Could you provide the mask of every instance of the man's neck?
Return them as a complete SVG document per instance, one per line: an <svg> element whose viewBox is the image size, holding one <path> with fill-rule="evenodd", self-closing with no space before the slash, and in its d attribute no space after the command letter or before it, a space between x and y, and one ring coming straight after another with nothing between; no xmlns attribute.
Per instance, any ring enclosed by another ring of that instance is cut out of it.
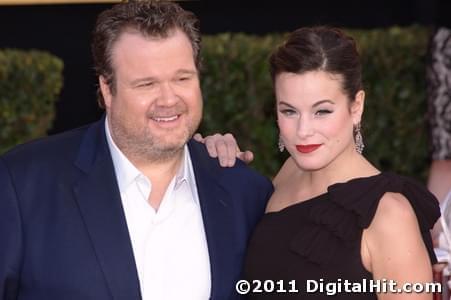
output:
<svg viewBox="0 0 451 300"><path fill-rule="evenodd" d="M167 177L170 178L174 177L177 172L178 171L183 160L184 154L184 148L183 148L172 156L164 160L154 161L148 162L150 161L135 161L131 160L135 167L149 179L152 183L156 180L158 180L163 177Z"/></svg>
<svg viewBox="0 0 451 300"><path fill-rule="evenodd" d="M148 199L150 205L156 210L158 210L165 193L171 181L177 173L183 161L184 155L184 149L182 148L176 155L163 161L151 162L132 162L139 171L147 177L150 181L152 185L151 192Z"/></svg>

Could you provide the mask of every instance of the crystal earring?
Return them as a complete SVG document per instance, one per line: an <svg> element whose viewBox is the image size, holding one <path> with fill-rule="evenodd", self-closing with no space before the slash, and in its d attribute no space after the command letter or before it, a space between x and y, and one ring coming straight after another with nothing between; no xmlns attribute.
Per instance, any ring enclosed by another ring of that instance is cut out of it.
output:
<svg viewBox="0 0 451 300"><path fill-rule="evenodd" d="M365 146L363 142L363 138L361 132L361 126L359 122L356 126L355 124L354 132L355 136L355 145L356 151L361 155Z"/></svg>
<svg viewBox="0 0 451 300"><path fill-rule="evenodd" d="M278 147L279 151L282 152L285 150L285 146L279 134Z"/></svg>

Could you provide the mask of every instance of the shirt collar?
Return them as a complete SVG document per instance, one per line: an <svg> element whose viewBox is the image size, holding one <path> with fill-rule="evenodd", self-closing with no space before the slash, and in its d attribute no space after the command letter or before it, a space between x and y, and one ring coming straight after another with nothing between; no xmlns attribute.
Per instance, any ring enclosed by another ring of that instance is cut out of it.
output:
<svg viewBox="0 0 451 300"><path fill-rule="evenodd" d="M184 148L183 159L175 177L175 184L174 188L176 189L180 187L180 185L184 182L188 182L189 180L189 166L190 160L188 147L185 144Z"/></svg>
<svg viewBox="0 0 451 300"><path fill-rule="evenodd" d="M112 138L107 117L105 120L105 130L108 144L112 158L112 159L120 192L124 193L130 184L132 184L139 176L144 176L130 161L117 146ZM185 144L182 162L176 174L175 179L174 189L178 189L183 182L187 182L190 186L194 196L197 195L194 173L188 147ZM197 204L198 202L197 197L193 197Z"/></svg>
<svg viewBox="0 0 451 300"><path fill-rule="evenodd" d="M117 146L112 138L108 123L108 115L105 119L105 129L107 140L111 155L114 167L119 188L120 192L124 193L129 185L133 183L140 175L143 175L129 160Z"/></svg>

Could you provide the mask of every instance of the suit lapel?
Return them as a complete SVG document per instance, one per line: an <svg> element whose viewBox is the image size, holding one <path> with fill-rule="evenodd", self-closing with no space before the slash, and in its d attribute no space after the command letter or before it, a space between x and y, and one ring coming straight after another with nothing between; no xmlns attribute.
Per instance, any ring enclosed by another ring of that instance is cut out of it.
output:
<svg viewBox="0 0 451 300"><path fill-rule="evenodd" d="M134 257L116 178L104 131L104 122L100 121L89 128L80 147L79 155L75 163L85 173L74 186L74 192L85 224L113 299L119 299L128 300L141 299L139 284Z"/></svg>
<svg viewBox="0 0 451 300"><path fill-rule="evenodd" d="M209 253L211 270L211 298L214 299L222 298L230 292L228 289L229 283L234 280L235 269L241 265L234 260L235 254L233 249L235 233L235 228L233 222L232 206L228 199L229 195L223 188L220 183L220 178L219 167L214 165L203 147L192 141L191 140L188 144L195 174L198 193L206 235Z"/></svg>
<svg viewBox="0 0 451 300"><path fill-rule="evenodd" d="M74 186L74 192L84 221L113 299L124 300L141 299L139 283L134 257L116 178L104 131L104 121L99 121L89 128L82 143L75 164L85 173ZM211 270L211 299L222 298L230 292L229 287L233 282L236 272L236 268L240 268L240 262L237 263L233 246L236 233L233 221L233 212L227 191L220 184L220 168L211 160L203 147L190 140L189 147L194 170L208 246Z"/></svg>

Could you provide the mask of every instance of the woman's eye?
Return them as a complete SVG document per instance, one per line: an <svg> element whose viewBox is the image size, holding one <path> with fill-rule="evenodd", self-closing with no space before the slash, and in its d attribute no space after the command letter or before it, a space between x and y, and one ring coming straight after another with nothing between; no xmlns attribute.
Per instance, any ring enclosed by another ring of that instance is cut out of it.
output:
<svg viewBox="0 0 451 300"><path fill-rule="evenodd" d="M283 109L279 111L281 112L281 113L286 116L290 116L295 114L297 112L291 109Z"/></svg>
<svg viewBox="0 0 451 300"><path fill-rule="evenodd" d="M322 110L319 110L314 114L319 115L324 115L332 113L332 111L330 110L324 109L320 109Z"/></svg>

